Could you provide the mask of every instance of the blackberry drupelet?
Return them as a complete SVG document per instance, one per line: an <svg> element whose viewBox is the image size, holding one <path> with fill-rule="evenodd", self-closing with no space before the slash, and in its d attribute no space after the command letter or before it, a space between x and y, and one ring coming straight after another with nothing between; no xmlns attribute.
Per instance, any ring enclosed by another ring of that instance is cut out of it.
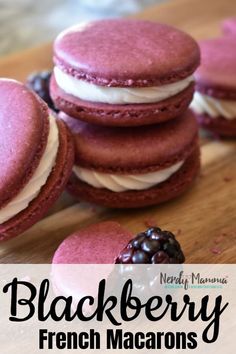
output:
<svg viewBox="0 0 236 354"><path fill-rule="evenodd" d="M175 238L174 234L168 231L163 231L157 227L153 227L148 229L144 232L138 234L135 238L131 240L128 244L121 252L114 263L118 264L180 264L184 262L185 258L180 246L179 242Z"/></svg>
<svg viewBox="0 0 236 354"><path fill-rule="evenodd" d="M36 93L48 104L49 108L50 108L55 111L58 112L58 111L55 107L51 98L49 88L50 80L52 72L50 71L40 71L42 72L37 72L33 73L27 78L27 82L26 83L28 87Z"/></svg>

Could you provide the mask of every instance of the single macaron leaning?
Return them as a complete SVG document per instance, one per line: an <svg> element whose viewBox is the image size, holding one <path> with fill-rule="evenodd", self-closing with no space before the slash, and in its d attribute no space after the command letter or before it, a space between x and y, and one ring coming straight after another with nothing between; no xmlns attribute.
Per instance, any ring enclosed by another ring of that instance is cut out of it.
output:
<svg viewBox="0 0 236 354"><path fill-rule="evenodd" d="M222 26L222 30L225 35L231 35L236 36L236 17L230 17L232 18L228 18L223 21Z"/></svg>
<svg viewBox="0 0 236 354"><path fill-rule="evenodd" d="M110 289L114 292L114 286L120 287L125 280L132 278L135 283L141 287L149 285L151 290L156 289L160 290L159 284L154 282L159 268L148 267L136 268L135 265L146 264L158 265L163 264L180 264L184 263L185 259L181 246L172 232L163 230L158 227L152 227L143 232L134 235L116 221L105 221L88 226L83 229L77 231L65 239L58 247L53 257L51 275L54 292L58 295L73 296L73 301L76 307L76 300L86 295L97 295L98 286L101 279L106 279L106 288ZM90 306L85 303L85 307L89 312Z"/></svg>
<svg viewBox="0 0 236 354"><path fill-rule="evenodd" d="M200 55L199 48L195 40L185 33L170 26L153 22L130 19L112 19L84 23L68 29L60 34L54 42L54 72L51 82L51 95L57 108L71 116L92 123L109 126L138 126L158 123L174 118L186 110L191 101L194 89L194 83L193 74L200 62Z"/></svg>
<svg viewBox="0 0 236 354"><path fill-rule="evenodd" d="M73 173L68 184L69 191L80 199L113 208L134 208L157 204L175 198L188 188L198 173L200 163L199 159L198 128L197 123L191 111L187 110L183 115L172 121L153 126L117 128L94 125L72 118L60 112L59 117L67 123L75 139L75 164L73 168Z"/></svg>
<svg viewBox="0 0 236 354"><path fill-rule="evenodd" d="M232 37L223 37L214 39L204 40L200 42L201 56L202 60L201 65L196 72L195 76L196 82L196 91L191 106L192 109L195 113L200 125L217 135L224 137L236 137L236 50L235 39Z"/></svg>
<svg viewBox="0 0 236 354"><path fill-rule="evenodd" d="M181 264L186 260L180 245L175 236L172 232L163 230L158 227L151 227L144 231L134 235L128 230L123 227L116 221L105 221L88 226L81 230L79 230L66 238L58 247L53 257L52 263L55 264L164 264Z"/></svg>
<svg viewBox="0 0 236 354"><path fill-rule="evenodd" d="M74 149L69 131L65 124L60 120L55 119L50 113L46 104L37 96L22 84L16 81L2 78L0 82L0 158L1 162L0 175L0 242L20 234L40 219L47 211L53 203L60 195L71 173L74 159Z"/></svg>

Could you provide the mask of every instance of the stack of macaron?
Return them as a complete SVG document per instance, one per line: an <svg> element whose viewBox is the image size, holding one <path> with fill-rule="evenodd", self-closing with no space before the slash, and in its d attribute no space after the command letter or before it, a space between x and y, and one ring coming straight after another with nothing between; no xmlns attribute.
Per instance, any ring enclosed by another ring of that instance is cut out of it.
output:
<svg viewBox="0 0 236 354"><path fill-rule="evenodd" d="M198 45L190 36L172 27L148 21L121 19L113 19L86 23L67 29L58 36L54 44L54 70L50 86L51 95L56 106L61 111L59 116L70 127L75 139L75 163L68 187L72 194L81 199L110 207L124 208L148 206L170 200L184 192L191 184L198 172L200 167L197 123L193 115L188 108L194 92L194 82L193 75L200 62L200 54Z"/></svg>
<svg viewBox="0 0 236 354"><path fill-rule="evenodd" d="M201 126L218 135L223 137L236 137L236 39L232 36L226 36L226 37L204 40L200 42L201 54L201 65L196 72L196 90L193 101L191 105L192 110L194 111Z"/></svg>
<svg viewBox="0 0 236 354"><path fill-rule="evenodd" d="M194 98L191 104L191 108L195 114L200 125L208 130L217 136L224 137L236 137L236 17L232 17L224 20L222 24L222 28L223 36L219 38L207 39L199 42L201 53L201 64L195 75L196 84Z"/></svg>
<svg viewBox="0 0 236 354"><path fill-rule="evenodd" d="M63 190L71 173L74 159L74 149L69 130L63 122L54 118L50 113L46 104L36 95L22 84L14 80L6 79L0 79L0 157L1 161L0 176L0 241L6 240L21 233L41 218L59 196Z"/></svg>

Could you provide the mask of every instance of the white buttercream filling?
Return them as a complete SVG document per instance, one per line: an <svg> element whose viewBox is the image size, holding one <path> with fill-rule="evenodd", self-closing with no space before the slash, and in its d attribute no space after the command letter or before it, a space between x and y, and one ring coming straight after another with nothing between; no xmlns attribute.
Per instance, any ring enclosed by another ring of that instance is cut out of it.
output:
<svg viewBox="0 0 236 354"><path fill-rule="evenodd" d="M212 118L223 117L226 119L231 120L236 119L236 101L231 100L219 99L214 98L200 93L199 92L195 92L193 101L192 102L190 106L195 113L200 114L206 114Z"/></svg>
<svg viewBox="0 0 236 354"><path fill-rule="evenodd" d="M12 199L9 203L0 210L0 224L4 223L28 207L31 201L37 197L40 192L41 188L45 185L48 178L51 173L55 163L58 151L59 145L59 140L58 129L55 118L50 116L49 119L50 125L48 139L46 148L38 166L33 175L29 181L23 189L18 193L16 197Z"/></svg>
<svg viewBox="0 0 236 354"><path fill-rule="evenodd" d="M77 166L74 166L73 171L78 178L84 182L96 188L104 188L110 190L114 192L121 192L129 190L145 190L150 188L168 179L172 175L180 169L184 162L185 161L181 161L167 168L158 171L135 175L117 175L98 172Z"/></svg>
<svg viewBox="0 0 236 354"><path fill-rule="evenodd" d="M56 66L54 70L55 79L58 85L65 93L70 94L77 98L87 101L112 104L129 104L156 103L176 95L182 91L190 85L190 83L194 81L193 75L189 76L181 81L165 85L149 87L135 87L135 88L99 86L76 78L64 72Z"/></svg>

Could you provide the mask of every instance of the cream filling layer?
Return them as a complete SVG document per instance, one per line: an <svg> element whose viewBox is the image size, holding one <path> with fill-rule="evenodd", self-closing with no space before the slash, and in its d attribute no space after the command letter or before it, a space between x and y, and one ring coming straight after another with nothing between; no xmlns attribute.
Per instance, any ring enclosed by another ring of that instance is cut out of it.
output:
<svg viewBox="0 0 236 354"><path fill-rule="evenodd" d="M167 168L157 171L144 174L136 175L119 175L109 174L98 172L77 166L74 166L73 171L78 178L84 182L96 188L104 188L114 192L121 192L129 190L145 190L150 188L166 180L181 168L184 162L185 161L181 161Z"/></svg>
<svg viewBox="0 0 236 354"><path fill-rule="evenodd" d="M99 86L76 78L64 72L56 66L54 69L54 74L57 84L65 93L70 94L77 98L87 101L93 102L113 104L131 104L152 103L156 103L176 95L182 91L190 85L190 83L194 81L193 75L190 76L180 81L170 84L152 87L138 87L132 88Z"/></svg>
<svg viewBox="0 0 236 354"><path fill-rule="evenodd" d="M231 120L236 119L236 101L230 100L218 99L202 94L198 92L195 92L193 100L190 106L195 113L200 114L206 114L212 118L223 117L226 119Z"/></svg>
<svg viewBox="0 0 236 354"><path fill-rule="evenodd" d="M16 197L0 210L0 224L4 223L28 207L29 203L38 196L42 187L45 185L48 178L51 173L55 163L58 151L59 145L59 134L58 129L55 118L51 116L49 118L50 125L48 139L46 148L39 164L33 175L27 184L20 192Z"/></svg>

